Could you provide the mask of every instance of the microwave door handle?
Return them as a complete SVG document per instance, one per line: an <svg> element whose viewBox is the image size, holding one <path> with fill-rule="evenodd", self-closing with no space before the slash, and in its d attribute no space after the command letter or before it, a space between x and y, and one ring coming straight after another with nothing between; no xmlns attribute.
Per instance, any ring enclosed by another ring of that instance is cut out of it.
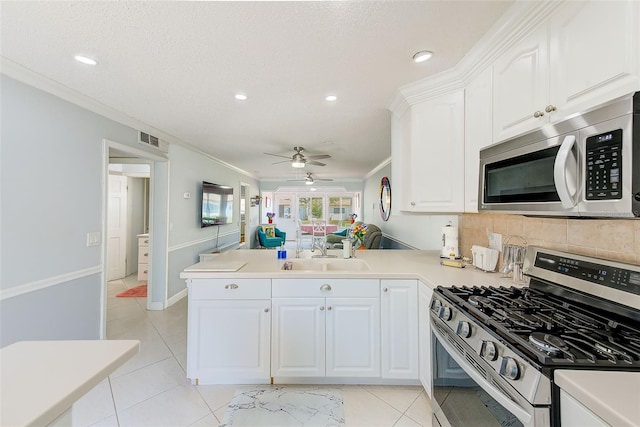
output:
<svg viewBox="0 0 640 427"><path fill-rule="evenodd" d="M469 369L467 362L463 361L463 359L439 334L436 334L436 339L438 339L440 345L442 345L450 357L452 357L465 372L471 378L494 399L501 405L515 416L525 425L529 425L532 419L532 415L523 408L506 396L499 390L489 383L486 378L477 373L474 369Z"/></svg>
<svg viewBox="0 0 640 427"><path fill-rule="evenodd" d="M557 154L554 165L554 180L557 192L563 208L568 209L573 208L576 204L575 198L577 191L576 185L577 181L576 176L578 168L577 161L573 164L569 164L572 157L572 149L576 143L576 139L574 135L569 135L565 137Z"/></svg>

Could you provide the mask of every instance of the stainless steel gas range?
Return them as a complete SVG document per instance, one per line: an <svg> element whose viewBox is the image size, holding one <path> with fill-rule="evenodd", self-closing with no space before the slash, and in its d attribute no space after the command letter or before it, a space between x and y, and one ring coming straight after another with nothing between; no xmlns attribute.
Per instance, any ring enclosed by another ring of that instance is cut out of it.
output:
<svg viewBox="0 0 640 427"><path fill-rule="evenodd" d="M530 279L529 287L456 286L436 288L431 303L433 404L436 426L560 426L560 389L554 384L554 371L558 369L640 371L640 267L535 247L528 247L523 271Z"/></svg>

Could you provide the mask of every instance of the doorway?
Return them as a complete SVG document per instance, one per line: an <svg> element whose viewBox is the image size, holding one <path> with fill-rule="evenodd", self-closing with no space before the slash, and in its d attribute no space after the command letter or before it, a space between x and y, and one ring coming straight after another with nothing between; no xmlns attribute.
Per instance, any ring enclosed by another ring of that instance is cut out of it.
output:
<svg viewBox="0 0 640 427"><path fill-rule="evenodd" d="M109 208L109 163L130 164L143 164L148 170L148 196L146 204L148 211L148 220L145 225L148 230L148 281L146 310L162 310L166 307L167 295L167 278L166 271L168 259L168 160L164 153L153 154L130 146L107 140L103 140L103 149L104 166L103 173L103 227L102 236L110 236L111 219L114 215ZM110 239L105 237L103 245L101 320L101 337L106 339L106 316L107 284L110 270L117 261L110 259L119 255L119 251L110 251L108 246ZM137 246L138 240L133 243Z"/></svg>

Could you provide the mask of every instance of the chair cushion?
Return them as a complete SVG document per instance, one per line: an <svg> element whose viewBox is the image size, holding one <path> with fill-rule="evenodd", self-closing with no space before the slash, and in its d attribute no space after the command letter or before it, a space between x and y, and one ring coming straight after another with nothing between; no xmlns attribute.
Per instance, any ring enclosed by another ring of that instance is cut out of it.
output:
<svg viewBox="0 0 640 427"><path fill-rule="evenodd" d="M344 230L339 231L332 233L334 235L346 237L348 230L346 227Z"/></svg>

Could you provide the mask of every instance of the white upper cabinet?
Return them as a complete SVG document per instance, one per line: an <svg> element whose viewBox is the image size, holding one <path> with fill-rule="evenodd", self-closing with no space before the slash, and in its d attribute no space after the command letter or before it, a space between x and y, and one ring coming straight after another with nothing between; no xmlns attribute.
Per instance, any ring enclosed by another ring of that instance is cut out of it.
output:
<svg viewBox="0 0 640 427"><path fill-rule="evenodd" d="M400 128L403 129L401 145L392 154L399 153L403 189L406 195L400 202L400 210L415 212L462 212L464 208L464 90L457 90L413 105L410 112L410 138L406 134L406 128L401 125L407 121L400 122Z"/></svg>
<svg viewBox="0 0 640 427"><path fill-rule="evenodd" d="M545 124L558 122L575 113L589 110L603 103L640 89L638 32L640 27L639 2L631 0L618 2L567 2L554 12L548 20L498 58L493 66L494 76L493 109L493 140L497 142L539 128Z"/></svg>
<svg viewBox="0 0 640 427"><path fill-rule="evenodd" d="M492 68L488 67L467 86L465 93L465 141L464 145L465 155L465 208L465 212L478 212L479 159L479 151L492 143Z"/></svg>
<svg viewBox="0 0 640 427"><path fill-rule="evenodd" d="M550 34L549 51L552 74L550 81L550 100L563 118L574 113L582 111L603 102L640 90L639 64L640 5L639 1L613 2L596 1L588 2L568 2L563 8L551 17L549 23Z"/></svg>

